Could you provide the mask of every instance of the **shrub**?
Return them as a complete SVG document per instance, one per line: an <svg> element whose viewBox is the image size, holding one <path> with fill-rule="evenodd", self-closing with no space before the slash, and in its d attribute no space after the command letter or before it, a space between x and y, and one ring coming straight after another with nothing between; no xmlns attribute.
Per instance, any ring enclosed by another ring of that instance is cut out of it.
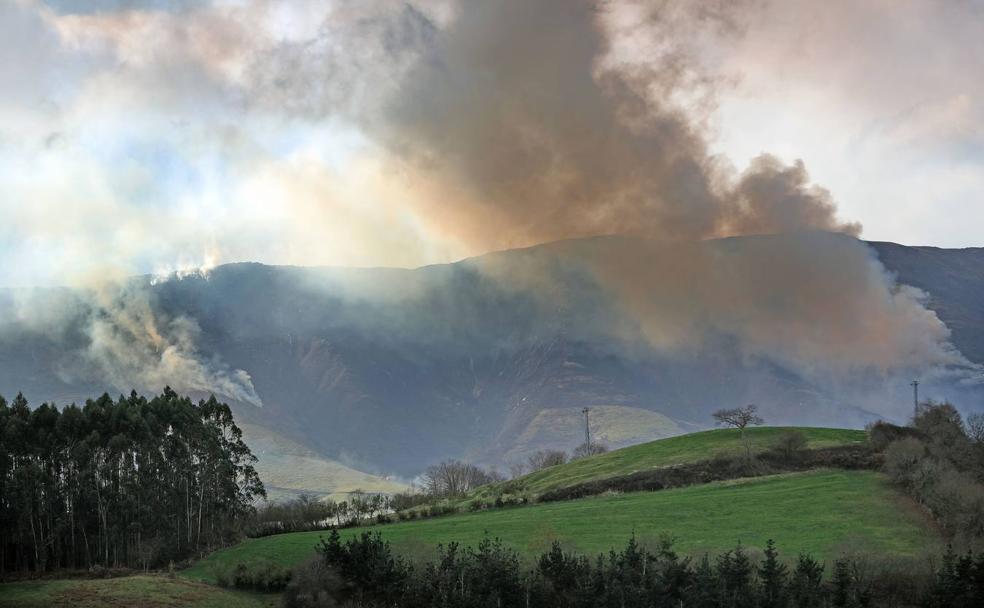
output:
<svg viewBox="0 0 984 608"><path fill-rule="evenodd" d="M875 451L883 451L893 442L907 438L921 439L924 435L914 428L895 425L884 421L877 421L867 427L868 443Z"/></svg>
<svg viewBox="0 0 984 608"><path fill-rule="evenodd" d="M909 437L890 443L885 451L885 460L884 469L887 475L895 482L908 488L912 487L918 466L926 455L926 449L922 442L912 437Z"/></svg>
<svg viewBox="0 0 984 608"><path fill-rule="evenodd" d="M799 460L807 446L807 438L802 432L796 431L785 431L775 441L771 447L771 451L785 461L788 462Z"/></svg>
<svg viewBox="0 0 984 608"><path fill-rule="evenodd" d="M571 459L573 460L605 453L609 451L606 445L599 443L591 442L593 443L584 443L578 446L573 453Z"/></svg>
<svg viewBox="0 0 984 608"><path fill-rule="evenodd" d="M291 572L282 566L270 560L258 560L249 562L241 562L231 566L227 565L221 566L214 572L219 586L266 592L283 591L291 578Z"/></svg>
<svg viewBox="0 0 984 608"><path fill-rule="evenodd" d="M529 471L533 472L554 466L560 465L567 462L567 456L565 452L557 450L540 450L529 457L528 462Z"/></svg>
<svg viewBox="0 0 984 608"><path fill-rule="evenodd" d="M321 557L315 557L304 564L296 568L283 596L283 608L332 608L339 605L333 598L338 595L343 584L337 573L326 565Z"/></svg>

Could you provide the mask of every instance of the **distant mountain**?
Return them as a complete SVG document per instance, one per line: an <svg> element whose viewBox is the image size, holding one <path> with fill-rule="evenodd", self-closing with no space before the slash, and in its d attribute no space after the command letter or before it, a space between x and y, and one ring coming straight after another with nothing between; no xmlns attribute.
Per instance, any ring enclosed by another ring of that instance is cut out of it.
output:
<svg viewBox="0 0 984 608"><path fill-rule="evenodd" d="M592 434L618 446L709 426L711 410L750 401L759 404L770 423L860 426L874 417L868 400L852 399L768 358L747 356L725 335L699 349L671 354L642 345L616 346L608 332L622 320L610 294L577 263L613 246L631 251L637 241L620 237L599 237L490 254L464 261L409 270L278 267L247 263L223 265L208 273L160 282L139 279L148 291L147 306L161 319L194 319L196 348L206 363L247 372L263 407L233 400L238 417L262 443L261 458L280 468L288 455L346 463L347 470L412 476L443 457L459 457L504 467L542 447L572 449L583 437L582 407L593 408ZM880 260L903 282L930 293L929 305L953 332L952 341L973 362L984 363L984 249L952 250L870 243ZM8 322L0 332L0 393L9 395L21 389L32 400L76 401L104 391L121 392L112 381L72 368L65 355L92 339L89 334L64 328L55 334L41 325ZM748 237L695 245L736 256L752 246L781 257L789 241L776 237ZM946 395L969 399L978 389L956 386ZM328 493L336 489L323 479L308 488ZM11 318L16 294L6 293L7 316ZM49 298L65 297L63 291L53 290ZM292 491L305 485L294 479Z"/></svg>

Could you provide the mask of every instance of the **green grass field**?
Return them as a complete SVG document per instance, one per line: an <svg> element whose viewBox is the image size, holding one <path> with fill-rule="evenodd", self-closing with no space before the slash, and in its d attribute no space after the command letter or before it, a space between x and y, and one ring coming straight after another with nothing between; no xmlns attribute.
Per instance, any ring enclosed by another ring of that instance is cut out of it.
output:
<svg viewBox="0 0 984 608"><path fill-rule="evenodd" d="M506 489L510 495L525 492L536 495L545 491L569 486L588 481L630 474L638 471L678 464L692 463L718 455L740 453L744 448L738 431L734 429L719 429L688 434L644 443L542 470L514 480L480 488L470 499L493 496ZM860 430L808 427L760 427L745 430L754 451L767 450L783 432L797 431L805 435L810 449L860 443L865 440L865 432Z"/></svg>
<svg viewBox="0 0 984 608"><path fill-rule="evenodd" d="M686 554L716 553L733 548L739 542L755 549L772 537L787 558L803 551L828 560L847 548L910 555L938 548L939 538L922 514L905 498L892 489L882 475L872 472L813 471L644 493L592 497L578 500L486 511L374 527L399 550L418 555L430 551L433 546L452 541L474 546L487 534L498 537L525 556L537 555L557 539L568 547L591 554L622 546L634 532L643 542L670 533L678 550ZM292 566L310 557L322 531L255 538L216 553L181 574L191 579L210 581L216 564L234 564L262 557ZM366 527L343 531L348 535L366 531Z"/></svg>
<svg viewBox="0 0 984 608"><path fill-rule="evenodd" d="M279 596L247 593L227 590L210 585L184 579L173 579L162 576L142 575L110 579L84 580L67 579L46 581L30 581L0 585L0 608L102 608L106 606L152 608L178 607L197 608L267 608L279 606Z"/></svg>

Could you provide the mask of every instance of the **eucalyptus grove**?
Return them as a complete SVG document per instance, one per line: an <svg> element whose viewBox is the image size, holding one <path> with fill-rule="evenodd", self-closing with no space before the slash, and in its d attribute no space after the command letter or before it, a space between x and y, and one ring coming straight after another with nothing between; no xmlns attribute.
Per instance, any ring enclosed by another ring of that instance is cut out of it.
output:
<svg viewBox="0 0 984 608"><path fill-rule="evenodd" d="M193 555L225 543L235 536L240 522L253 511L253 501L266 493L253 466L255 459L244 442L228 405L211 398L196 403L166 388L161 395L148 399L134 393L114 401L109 395L59 409L47 403L31 409L21 394L9 403L0 396L0 573L30 570L41 572L61 568L119 567L146 568Z"/></svg>

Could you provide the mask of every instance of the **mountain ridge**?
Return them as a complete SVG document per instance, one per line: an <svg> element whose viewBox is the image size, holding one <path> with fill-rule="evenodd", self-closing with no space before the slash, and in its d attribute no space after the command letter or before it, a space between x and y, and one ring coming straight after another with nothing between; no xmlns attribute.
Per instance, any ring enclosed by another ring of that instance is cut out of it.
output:
<svg viewBox="0 0 984 608"><path fill-rule="evenodd" d="M302 444L321 456L370 473L412 476L441 458L457 457L505 468L537 447L571 450L573 436L565 420L583 407L612 407L651 412L687 428L710 423L709 411L738 402L758 402L770 423L859 426L879 416L869 401L844 398L778 362L744 356L727 335L714 336L702 350L670 355L641 346L613 346L606 332L624 317L609 296L576 262L607 251L647 246L645 238L605 236L554 242L412 269L275 266L246 261L218 266L206 274L161 281L149 287L151 310L162 319L190 318L198 327L196 347L203 362L246 372L264 407L231 399L239 419ZM984 282L984 248L953 250L868 242L873 253L899 281L929 293L927 304L950 327L953 343L973 362L984 362ZM21 327L0 333L0 394L24 389L31 401L79 399L113 389L108 383L66 375L57 342L45 333ZM693 245L734 256L752 248L785 250L797 237L754 236L715 240ZM958 398L978 394L976 388L940 384L937 392ZM804 240L837 245L852 238L838 235L805 235ZM883 399L900 399L907 387L900 385ZM591 432L603 435L610 430L599 426ZM530 445L520 446L523 438L535 437ZM633 442L658 438L639 435ZM84 345L85 335L72 338Z"/></svg>

